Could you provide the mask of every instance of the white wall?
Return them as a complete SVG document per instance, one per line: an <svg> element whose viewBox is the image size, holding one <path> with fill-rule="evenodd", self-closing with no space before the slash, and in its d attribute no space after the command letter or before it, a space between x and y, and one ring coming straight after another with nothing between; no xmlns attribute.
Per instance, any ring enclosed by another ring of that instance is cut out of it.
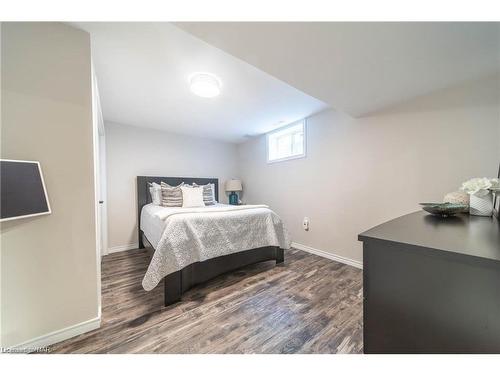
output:
<svg viewBox="0 0 500 375"><path fill-rule="evenodd" d="M333 111L326 111L308 119L307 136L307 158L267 165L264 135L238 146L240 172L244 185L243 201L250 203L267 203L283 218L295 242L359 261L363 258L361 245L356 236L363 231L390 219L419 209L418 202L441 201L444 194L457 189L463 180L476 176L496 176L500 159L500 114L499 77L495 76L460 87L413 100L371 117L355 119ZM308 216L312 225L307 233L301 227L303 216Z"/></svg>
<svg viewBox="0 0 500 375"><path fill-rule="evenodd" d="M106 122L106 134L107 185L108 245L111 251L137 246L137 208L136 177L141 175L183 177L214 177L219 178L219 197L221 202L227 202L227 196L224 190L224 183L227 179L238 177L236 145L234 144L174 134L162 131Z"/></svg>
<svg viewBox="0 0 500 375"><path fill-rule="evenodd" d="M40 161L49 197L52 214L1 223L1 309L2 347L25 343L29 346L48 343L56 337L49 334L84 322L93 321L98 325L99 313L96 244L91 87L90 39L87 33L64 24L56 23L2 23L2 39L1 62L2 67L1 92L1 158ZM60 333L56 339L62 339L65 335Z"/></svg>

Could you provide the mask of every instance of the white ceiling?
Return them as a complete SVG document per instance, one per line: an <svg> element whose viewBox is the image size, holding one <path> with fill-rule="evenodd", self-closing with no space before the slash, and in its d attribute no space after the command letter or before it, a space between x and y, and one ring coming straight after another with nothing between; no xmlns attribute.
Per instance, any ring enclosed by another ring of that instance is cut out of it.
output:
<svg viewBox="0 0 500 375"><path fill-rule="evenodd" d="M181 28L307 93L329 104L334 108L355 116L365 115L405 100L498 71L500 67L500 23L175 23Z"/></svg>
<svg viewBox="0 0 500 375"><path fill-rule="evenodd" d="M212 46L168 23L77 23L73 25L91 33L93 59L99 86L103 116L106 121L153 128L184 134L236 142L246 140L245 136L260 134L293 121L303 118L327 108L326 104L310 96L242 61ZM189 91L188 78L192 72L210 72L218 76L222 82L222 92L219 97L208 99L195 96Z"/></svg>

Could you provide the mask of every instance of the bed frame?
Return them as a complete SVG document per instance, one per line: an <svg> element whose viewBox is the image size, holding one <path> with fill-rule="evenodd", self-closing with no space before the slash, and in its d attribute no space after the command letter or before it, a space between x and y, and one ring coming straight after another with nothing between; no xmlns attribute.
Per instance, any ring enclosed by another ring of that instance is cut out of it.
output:
<svg viewBox="0 0 500 375"><path fill-rule="evenodd" d="M284 250L278 247L261 247L210 259L200 262L193 263L178 271L168 275L164 279L164 304L167 306L180 301L183 293L194 286L209 280L222 274L256 263L264 261L275 260L277 265L284 262ZM190 184L195 183L201 185L212 183L215 185L215 197L218 202L218 179L214 178L197 178L167 177L137 176L138 225L138 230L139 248L151 248L155 250L146 237L140 228L141 211L144 205L151 203L151 197L149 193L148 183L155 182L159 184L162 181L174 186L178 185L182 182Z"/></svg>

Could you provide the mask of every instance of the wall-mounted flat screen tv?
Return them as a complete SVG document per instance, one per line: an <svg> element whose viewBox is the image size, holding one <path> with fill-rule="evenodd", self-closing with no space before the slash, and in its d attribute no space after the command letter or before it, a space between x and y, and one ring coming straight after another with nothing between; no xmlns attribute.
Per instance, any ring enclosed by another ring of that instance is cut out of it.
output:
<svg viewBox="0 0 500 375"><path fill-rule="evenodd" d="M50 214L51 211L46 190L40 165L38 161L28 161L0 159L0 188L1 204L0 209L1 213L0 217L0 221L4 221L41 215Z"/></svg>

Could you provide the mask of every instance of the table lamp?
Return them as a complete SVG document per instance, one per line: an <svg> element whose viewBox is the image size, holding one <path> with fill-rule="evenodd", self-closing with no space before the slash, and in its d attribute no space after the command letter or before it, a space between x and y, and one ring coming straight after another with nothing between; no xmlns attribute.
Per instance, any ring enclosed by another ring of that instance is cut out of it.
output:
<svg viewBox="0 0 500 375"><path fill-rule="evenodd" d="M226 183L225 188L226 192L231 192L229 196L229 203L232 205L238 205L238 195L236 192L242 191L242 185L241 180L233 179L226 181Z"/></svg>

